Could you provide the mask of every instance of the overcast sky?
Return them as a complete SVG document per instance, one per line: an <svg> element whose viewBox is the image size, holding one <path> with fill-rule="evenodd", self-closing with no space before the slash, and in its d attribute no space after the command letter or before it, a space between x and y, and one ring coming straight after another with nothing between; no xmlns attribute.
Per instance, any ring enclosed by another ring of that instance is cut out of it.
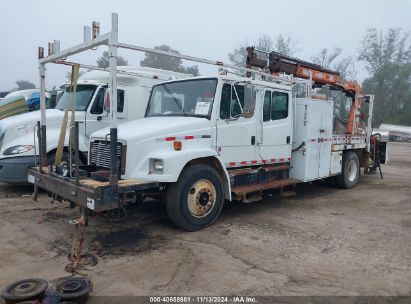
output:
<svg viewBox="0 0 411 304"><path fill-rule="evenodd" d="M227 54L246 39L254 40L264 33L274 37L281 33L290 34L298 43L298 52L294 55L306 60L322 48L342 47L345 56L354 55L358 52L360 42L369 26L384 30L395 27L411 30L411 0L365 0L325 1L318 0L302 1L259 1L227 1L219 0L193 1L166 0L148 1L84 1L75 0L65 1L1 0L0 5L0 90L10 90L16 87L15 81L22 79L29 80L38 86L37 47L44 46L47 50L47 42L60 39L62 50L82 42L82 25L91 25L92 20L100 21L102 33L109 30L111 12L117 12L119 16L119 41L149 47L162 44L167 44L185 54L218 60L227 61ZM67 68L49 64L47 72L47 87L62 84L65 80ZM106 48L101 47L82 56L71 57L85 63L93 64ZM144 54L134 52L120 51L120 55L126 57L131 65L138 65ZM214 68L200 66L200 74L214 73ZM366 74L359 65L359 79L364 78Z"/></svg>

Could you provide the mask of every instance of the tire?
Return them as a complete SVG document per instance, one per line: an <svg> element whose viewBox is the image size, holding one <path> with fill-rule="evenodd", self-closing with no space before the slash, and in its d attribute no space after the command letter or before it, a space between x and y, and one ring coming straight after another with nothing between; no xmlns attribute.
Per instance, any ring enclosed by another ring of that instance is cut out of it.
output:
<svg viewBox="0 0 411 304"><path fill-rule="evenodd" d="M13 283L9 285L1 292L1 297L7 302L5 303L10 303L18 301L33 300L42 300L44 296L44 292L45 292L48 286L48 282L46 280L35 278L30 278L28 279L20 280Z"/></svg>
<svg viewBox="0 0 411 304"><path fill-rule="evenodd" d="M360 172L360 167L358 155L354 152L350 151L343 154L342 161L342 171L340 175L336 176L335 180L338 187L345 189L350 189L354 187L357 183L359 178Z"/></svg>
<svg viewBox="0 0 411 304"><path fill-rule="evenodd" d="M197 231L212 224L218 217L222 210L224 201L222 181L216 169L205 165L194 165L185 170L175 184L168 186L166 197L166 207L169 218L178 226L187 231Z"/></svg>

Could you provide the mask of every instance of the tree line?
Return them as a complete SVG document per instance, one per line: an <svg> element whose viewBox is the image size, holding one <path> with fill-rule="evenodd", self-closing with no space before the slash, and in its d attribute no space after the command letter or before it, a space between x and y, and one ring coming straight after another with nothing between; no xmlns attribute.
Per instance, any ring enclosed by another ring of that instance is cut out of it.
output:
<svg viewBox="0 0 411 304"><path fill-rule="evenodd" d="M363 65L368 73L362 84L365 93L375 95L373 127L378 127L382 122L396 124L411 125L411 52L410 33L397 28L389 29L385 32L370 27L358 45L358 53L343 57L343 50L338 47L332 49L323 48L311 56L309 60L326 68L338 71L344 80L356 81L358 73L358 64ZM243 41L227 56L232 64L239 66L245 66L246 60L246 47L253 45L259 49L267 52L276 51L283 54L293 56L299 49L299 43L289 35L281 34L272 39L268 34L263 34L253 41ZM199 75L198 65L184 66L182 60L176 57L172 57L150 53L146 53L144 59L140 61L140 66L157 68L190 74L195 76ZM103 52L102 56L97 59L97 67L108 68L108 52ZM35 88L35 85L25 80L20 80L16 82L17 90ZM154 46L153 48L177 54L180 52L167 45ZM121 66L128 65L128 60L118 55L117 64ZM70 78L70 72L66 76ZM341 109L345 108L342 103Z"/></svg>

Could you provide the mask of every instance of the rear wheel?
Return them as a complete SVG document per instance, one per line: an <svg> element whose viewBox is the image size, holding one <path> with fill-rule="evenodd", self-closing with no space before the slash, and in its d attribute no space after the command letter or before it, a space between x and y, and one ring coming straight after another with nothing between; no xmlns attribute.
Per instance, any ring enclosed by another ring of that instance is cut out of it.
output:
<svg viewBox="0 0 411 304"><path fill-rule="evenodd" d="M204 165L195 165L186 170L175 184L169 186L167 190L166 203L167 211L170 218L175 224L188 231L195 231L203 228L213 223L219 215L222 209L224 200L223 193L222 182L220 177L214 168Z"/></svg>
<svg viewBox="0 0 411 304"><path fill-rule="evenodd" d="M343 154L342 161L342 171L340 175L336 176L335 180L337 184L340 188L349 189L354 187L357 183L359 178L360 170L359 160L358 155L354 152L350 151Z"/></svg>

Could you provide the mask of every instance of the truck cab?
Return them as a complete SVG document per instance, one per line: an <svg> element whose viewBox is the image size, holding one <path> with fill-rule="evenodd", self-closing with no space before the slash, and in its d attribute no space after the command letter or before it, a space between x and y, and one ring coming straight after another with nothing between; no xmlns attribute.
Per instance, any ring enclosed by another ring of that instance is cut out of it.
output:
<svg viewBox="0 0 411 304"><path fill-rule="evenodd" d="M0 120L0 181L8 183L27 183L27 168L37 163L39 154L36 133L36 124L40 119L40 110L7 118ZM86 73L79 78L76 90L76 105L75 112L76 120L80 122L79 142L81 163L87 163L88 147L90 136L93 132L108 126L110 118L107 100L107 91L109 80L109 73L104 71L92 71ZM143 117L152 86L163 81L179 78L186 78L191 75L150 68L124 66L117 69L123 71L118 73L118 103L117 108L119 123ZM46 110L47 122L47 154L50 162L52 164L57 146L60 133L61 125L66 107L71 104L73 96L72 87L66 84L63 88L63 93L55 109ZM66 132L65 147L69 146L68 132ZM68 157L66 151L64 157Z"/></svg>
<svg viewBox="0 0 411 304"><path fill-rule="evenodd" d="M292 119L291 86L281 83L255 80L229 75L220 75L216 77L198 77L167 82L153 86L144 118L118 125L118 141L123 153L119 154L119 174L121 179L140 179L157 181L163 185L170 217L179 225L188 230L194 230L210 223L221 210L224 199L232 200L233 188L249 186L248 176L241 176L241 171L251 172L260 166L272 169L258 177L261 182L271 182L279 171L274 168L288 169L291 158L293 137ZM110 129L102 129L92 134L90 144L90 163L101 169L108 168L109 150L103 148L108 146L107 135ZM175 210L185 210L184 214ZM285 169L281 174L288 174ZM289 183L291 179L284 179Z"/></svg>

